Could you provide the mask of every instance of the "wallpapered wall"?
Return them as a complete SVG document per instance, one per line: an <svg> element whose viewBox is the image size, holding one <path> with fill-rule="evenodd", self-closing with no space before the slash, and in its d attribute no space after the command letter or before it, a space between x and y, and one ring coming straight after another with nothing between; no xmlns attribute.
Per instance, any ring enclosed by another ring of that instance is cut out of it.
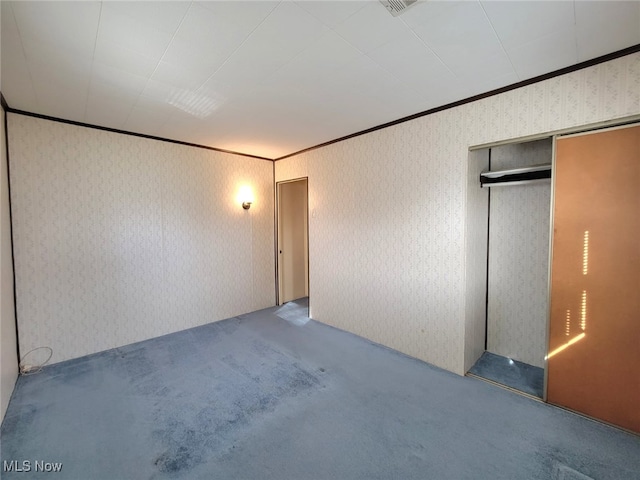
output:
<svg viewBox="0 0 640 480"><path fill-rule="evenodd" d="M53 347L55 362L273 305L274 298L272 166L269 162L10 114L9 131L20 347L23 352L42 345ZM463 373L477 354L481 330L472 292L480 292L469 256L479 243L467 213L482 211L472 204L484 197L467 195L470 146L640 114L640 53L632 55L321 148L276 163L276 181L309 176L310 206L310 289L312 316L318 320L358 334L457 373ZM248 212L241 209L234 197L243 182L253 185L257 202Z"/></svg>
<svg viewBox="0 0 640 480"><path fill-rule="evenodd" d="M4 126L4 110L0 108L0 215L1 223L0 254L0 370L0 423L4 417L18 374L17 348L16 341L13 276L11 253L11 231L9 209L8 176L6 157L6 142Z"/></svg>
<svg viewBox="0 0 640 480"><path fill-rule="evenodd" d="M271 162L43 120L10 113L8 118L15 248L16 283L20 349L24 353L37 346L50 346L54 352L52 361L57 362L274 305L273 166ZM242 184L252 186L256 201L249 211L243 210L236 197Z"/></svg>
<svg viewBox="0 0 640 480"><path fill-rule="evenodd" d="M547 352L547 320L549 312L548 295L550 208L551 192L551 181L492 188L490 206L488 300L487 322L488 336L487 350L535 366L544 367L544 357ZM500 146L491 149L491 170L498 170L530 165L550 164L552 160L552 139L546 139L533 142Z"/></svg>
<svg viewBox="0 0 640 480"><path fill-rule="evenodd" d="M313 318L355 333L460 374L464 372L478 350L477 340L464 341L467 333L477 339L479 316L474 316L474 308L464 308L472 299L467 290L480 288L467 281L466 250L481 239L466 238L467 177L470 146L510 139L586 124L640 114L640 53L628 56L354 138L276 162L276 181L308 175L310 195L310 300Z"/></svg>

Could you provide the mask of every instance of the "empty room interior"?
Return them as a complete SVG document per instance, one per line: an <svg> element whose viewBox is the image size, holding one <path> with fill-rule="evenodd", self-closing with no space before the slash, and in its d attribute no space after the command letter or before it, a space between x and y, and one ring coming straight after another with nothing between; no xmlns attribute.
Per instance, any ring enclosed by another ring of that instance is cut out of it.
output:
<svg viewBox="0 0 640 480"><path fill-rule="evenodd" d="M640 479L640 1L357 0L353 1L0 1L1 181L0 477L87 479Z"/></svg>

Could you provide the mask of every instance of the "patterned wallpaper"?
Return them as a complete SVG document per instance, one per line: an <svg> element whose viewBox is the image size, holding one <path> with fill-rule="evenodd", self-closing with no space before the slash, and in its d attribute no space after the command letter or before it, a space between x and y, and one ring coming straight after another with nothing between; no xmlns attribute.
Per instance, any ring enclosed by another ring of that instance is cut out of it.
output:
<svg viewBox="0 0 640 480"><path fill-rule="evenodd" d="M272 165L267 162L10 114L9 123L16 244L16 272L21 350L49 344L54 350L55 362L273 305L274 298ZM478 249L470 227L473 197L467 197L470 146L640 114L640 53L616 60L321 148L276 163L276 180L308 176L310 201L310 298L313 317L460 374L478 351L478 332L472 292L478 292L468 250ZM248 213L237 206L234 195L243 182L253 185L257 201Z"/></svg>
<svg viewBox="0 0 640 480"><path fill-rule="evenodd" d="M276 162L275 179L276 183L283 180L289 180L299 178L306 177L308 173L308 156L299 155Z"/></svg>
<svg viewBox="0 0 640 480"><path fill-rule="evenodd" d="M270 162L11 114L8 118L15 245L17 300L21 352L40 346L51 346L57 362L274 305L273 167ZM248 212L235 200L241 185L252 186L256 201Z"/></svg>
<svg viewBox="0 0 640 480"><path fill-rule="evenodd" d="M310 203L310 305L315 319L355 333L462 375L478 347L475 340L465 342L465 334L480 338L472 329L474 310L466 307L468 289L479 289L467 279L469 266L465 261L466 249L475 245L474 239L466 239L467 211L467 177L470 146L499 141L633 115L640 114L640 52L622 58L354 138L276 162L276 178L280 180L302 176L309 176Z"/></svg>
<svg viewBox="0 0 640 480"><path fill-rule="evenodd" d="M551 182L491 188L489 240L488 317L488 351L543 368L547 345L549 245ZM551 138L534 142L500 146L491 149L491 170L497 170L552 162L552 143Z"/></svg>

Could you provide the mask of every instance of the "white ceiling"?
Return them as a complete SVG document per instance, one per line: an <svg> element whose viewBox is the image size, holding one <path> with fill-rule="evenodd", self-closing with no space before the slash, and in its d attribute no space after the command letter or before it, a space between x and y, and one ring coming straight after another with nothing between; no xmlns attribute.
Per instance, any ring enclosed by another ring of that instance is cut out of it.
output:
<svg viewBox="0 0 640 480"><path fill-rule="evenodd" d="M1 1L1 90L11 108L107 127L221 148L271 158L275 158L374 126L530 78L640 43L640 1L422 1L395 18L376 0L361 1L109 2L11 2Z"/></svg>

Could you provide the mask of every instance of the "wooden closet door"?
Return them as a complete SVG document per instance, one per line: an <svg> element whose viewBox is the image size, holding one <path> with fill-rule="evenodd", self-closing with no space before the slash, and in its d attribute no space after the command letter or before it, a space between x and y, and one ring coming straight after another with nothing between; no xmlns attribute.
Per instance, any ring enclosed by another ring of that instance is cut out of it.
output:
<svg viewBox="0 0 640 480"><path fill-rule="evenodd" d="M547 401L640 433L640 125L557 139L556 147L554 226L551 277L551 310L548 358Z"/></svg>

